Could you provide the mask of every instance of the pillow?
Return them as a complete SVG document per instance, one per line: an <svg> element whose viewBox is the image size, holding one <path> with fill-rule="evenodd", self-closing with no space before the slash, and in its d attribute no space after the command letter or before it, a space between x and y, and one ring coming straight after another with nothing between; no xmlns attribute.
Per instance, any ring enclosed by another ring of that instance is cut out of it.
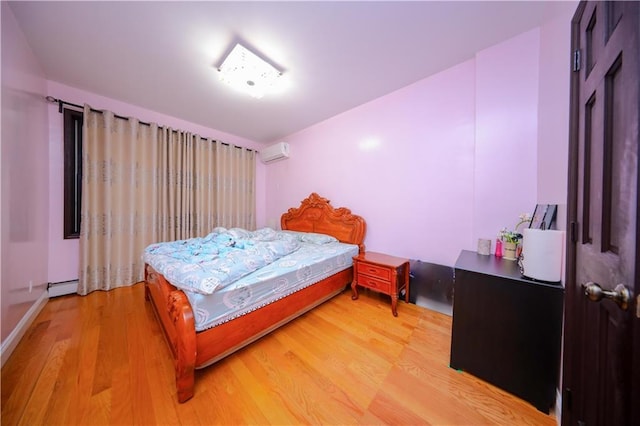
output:
<svg viewBox="0 0 640 426"><path fill-rule="evenodd" d="M335 242L339 240L332 236L326 234L314 233L307 233L303 237L303 242L311 243L316 244L323 244Z"/></svg>
<svg viewBox="0 0 640 426"><path fill-rule="evenodd" d="M245 239L250 238L250 232L244 229L240 228L232 228L227 230L227 232L232 238L237 239Z"/></svg>
<svg viewBox="0 0 640 426"><path fill-rule="evenodd" d="M270 228L266 227L253 231L251 234L251 238L252 238L258 241L272 241L276 238L277 234L275 230L274 230Z"/></svg>
<svg viewBox="0 0 640 426"><path fill-rule="evenodd" d="M325 234L309 232L292 231L288 230L284 230L283 232L295 236L299 241L309 243L318 244L320 245L338 241L335 237Z"/></svg>

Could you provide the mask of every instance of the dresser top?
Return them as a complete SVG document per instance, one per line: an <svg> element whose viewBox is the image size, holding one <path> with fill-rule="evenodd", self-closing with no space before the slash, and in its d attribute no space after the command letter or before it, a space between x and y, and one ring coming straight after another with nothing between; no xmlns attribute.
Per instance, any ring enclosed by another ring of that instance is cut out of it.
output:
<svg viewBox="0 0 640 426"><path fill-rule="evenodd" d="M531 283L555 287L561 287L560 283L549 283L530 279L522 276L518 265L517 261L506 260L492 255L481 255L474 251L462 250L456 262L455 267L456 270L462 270L489 275L520 281L524 283Z"/></svg>
<svg viewBox="0 0 640 426"><path fill-rule="evenodd" d="M353 258L360 261L364 261L385 266L394 267L399 267L404 264L409 262L409 259L397 257L385 254L384 253L370 252L367 251L356 256Z"/></svg>

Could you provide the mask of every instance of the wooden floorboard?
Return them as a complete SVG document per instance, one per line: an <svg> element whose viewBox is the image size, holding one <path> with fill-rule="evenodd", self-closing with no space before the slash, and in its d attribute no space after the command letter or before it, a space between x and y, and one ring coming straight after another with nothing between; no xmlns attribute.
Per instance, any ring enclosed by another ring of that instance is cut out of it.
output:
<svg viewBox="0 0 640 426"><path fill-rule="evenodd" d="M412 304L398 303L398 317L392 317L389 298L364 290L357 301L352 301L347 291L238 352L205 369L196 371L195 396L185 404L177 403L173 367L169 350L149 304L145 302L143 284L107 292L96 292L84 297L73 295L50 299L1 370L1 425L94 425L165 424L169 425L254 424L313 424L336 425L354 424L531 425L556 425L555 416L541 413L529 404L473 376L448 368L452 318Z"/></svg>

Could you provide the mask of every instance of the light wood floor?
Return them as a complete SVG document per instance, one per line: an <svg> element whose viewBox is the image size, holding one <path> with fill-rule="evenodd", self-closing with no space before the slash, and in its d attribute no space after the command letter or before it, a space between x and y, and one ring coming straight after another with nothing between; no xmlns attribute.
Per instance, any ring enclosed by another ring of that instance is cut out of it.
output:
<svg viewBox="0 0 640 426"><path fill-rule="evenodd" d="M530 405L466 373L448 368L451 325L450 317L413 305L398 303L398 318L391 316L388 298L364 290L358 301L351 301L349 292L345 292L291 323L209 368L196 372L195 397L184 404L177 404L172 364L166 344L148 303L144 301L143 285L85 296L66 296L50 300L2 369L1 378L1 425L108 424L208 424L440 424L455 425L506 424L556 425L555 417L545 415Z"/></svg>

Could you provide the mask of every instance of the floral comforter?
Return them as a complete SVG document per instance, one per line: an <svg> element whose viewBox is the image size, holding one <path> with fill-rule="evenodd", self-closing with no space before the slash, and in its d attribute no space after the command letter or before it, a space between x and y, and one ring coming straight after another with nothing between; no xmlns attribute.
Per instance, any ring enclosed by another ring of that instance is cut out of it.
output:
<svg viewBox="0 0 640 426"><path fill-rule="evenodd" d="M298 250L300 243L296 238L284 232L278 232L266 227L253 232L238 228L227 229L219 227L205 237L152 244L146 248L143 257L145 262L150 265L170 282L178 288L203 294L210 294L248 274Z"/></svg>

